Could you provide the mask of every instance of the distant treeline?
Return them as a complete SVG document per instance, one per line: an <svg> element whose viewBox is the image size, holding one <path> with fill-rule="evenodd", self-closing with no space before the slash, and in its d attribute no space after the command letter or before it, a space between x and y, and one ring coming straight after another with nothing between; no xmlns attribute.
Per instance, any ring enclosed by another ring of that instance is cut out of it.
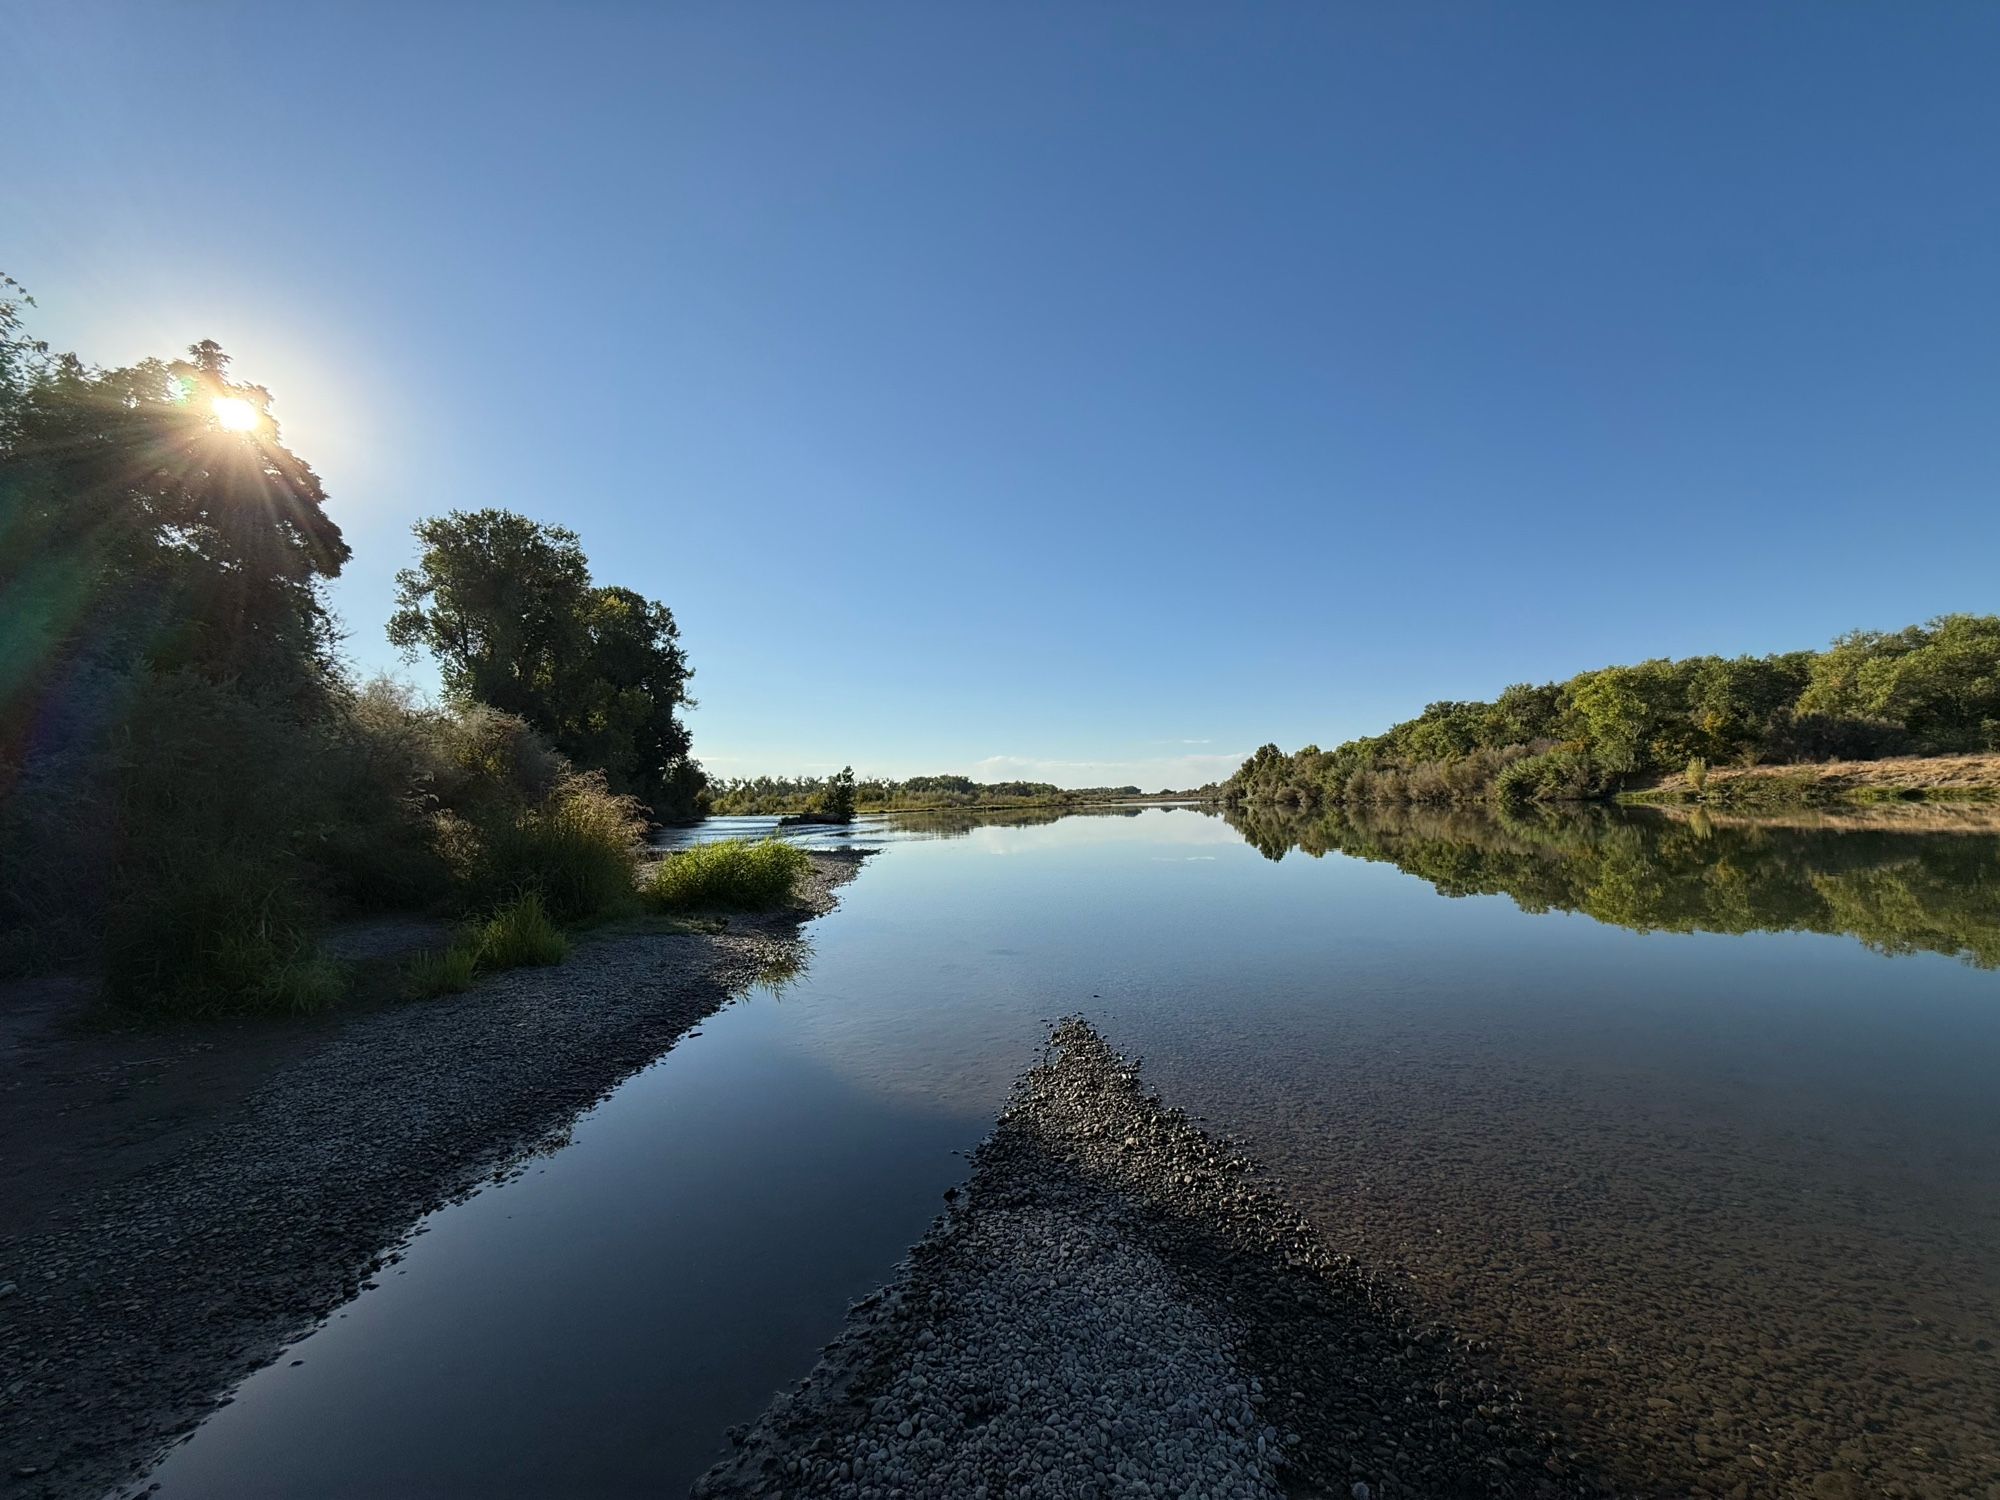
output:
<svg viewBox="0 0 2000 1500"><path fill-rule="evenodd" d="M1552 802L1605 796L1650 775L1717 764L1787 763L1986 751L2000 748L2000 616L1955 614L1892 633L1857 631L1838 638L1829 649L1757 657L1665 659L1580 673L1560 683L1511 685L1493 701L1438 702L1384 733L1323 750L1313 745L1288 755L1272 744L1260 748L1221 788L1223 799L1235 804L1295 806L1348 803Z"/></svg>
<svg viewBox="0 0 2000 1500"><path fill-rule="evenodd" d="M904 779L862 778L854 782L854 806L859 811L923 810L949 808L1060 807L1146 795L1138 786L1065 789L1048 783L1017 781L982 783L961 775L934 775ZM826 799L831 778L762 776L710 782L710 810L719 814L791 814L818 810Z"/></svg>

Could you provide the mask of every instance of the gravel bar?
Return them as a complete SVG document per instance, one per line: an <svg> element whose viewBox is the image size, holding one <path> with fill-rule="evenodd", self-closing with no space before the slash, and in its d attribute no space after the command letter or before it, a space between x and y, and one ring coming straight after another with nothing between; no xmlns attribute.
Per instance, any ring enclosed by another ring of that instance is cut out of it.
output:
<svg viewBox="0 0 2000 1500"><path fill-rule="evenodd" d="M1567 1497L1604 1493L1594 1476L1493 1375L1479 1348L1413 1313L1354 1261L1328 1251L1253 1162L1144 1090L1137 1073L1084 1020L1059 1022L1042 1061L1021 1079L993 1134L975 1152L972 1176L884 1288L858 1304L811 1374L733 1438L736 1452L695 1484L695 1500L748 1496L837 1497L1159 1496L1240 1497Z"/></svg>
<svg viewBox="0 0 2000 1500"><path fill-rule="evenodd" d="M561 967L503 972L459 996L403 1004L356 1016L324 1046L274 1073L239 1109L158 1166L79 1202L52 1233L0 1239L0 1494L38 1497L99 1494L135 1473L215 1407L228 1388L358 1291L423 1214L512 1169L526 1151L561 1136L579 1112L661 1053L734 994L795 955L800 923L833 907L836 888L858 869L861 851L820 850L794 909L730 920L722 931L607 933L585 938Z"/></svg>

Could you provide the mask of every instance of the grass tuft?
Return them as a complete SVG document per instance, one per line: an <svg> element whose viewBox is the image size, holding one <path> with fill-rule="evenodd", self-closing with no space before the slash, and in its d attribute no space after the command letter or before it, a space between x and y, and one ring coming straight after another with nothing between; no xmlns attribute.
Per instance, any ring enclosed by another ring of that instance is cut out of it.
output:
<svg viewBox="0 0 2000 1500"><path fill-rule="evenodd" d="M405 993L413 1000L465 992L470 988L478 973L478 952L472 944L460 941L444 951L421 954L410 962L404 972Z"/></svg>
<svg viewBox="0 0 2000 1500"><path fill-rule="evenodd" d="M493 971L529 966L546 966L559 963L569 954L569 940L551 918L539 892L530 890L501 908L475 929L473 947L478 968Z"/></svg>
<svg viewBox="0 0 2000 1500"><path fill-rule="evenodd" d="M653 869L643 892L651 903L662 909L675 910L704 907L769 908L789 901L798 881L810 866L810 857L800 848L775 838L756 841L737 839L699 845L666 856Z"/></svg>
<svg viewBox="0 0 2000 1500"><path fill-rule="evenodd" d="M529 966L550 966L561 962L570 953L570 940L551 918L539 892L530 889L482 920L466 928L447 950L422 954L410 961L403 972L405 994L414 1000L468 991L479 974Z"/></svg>

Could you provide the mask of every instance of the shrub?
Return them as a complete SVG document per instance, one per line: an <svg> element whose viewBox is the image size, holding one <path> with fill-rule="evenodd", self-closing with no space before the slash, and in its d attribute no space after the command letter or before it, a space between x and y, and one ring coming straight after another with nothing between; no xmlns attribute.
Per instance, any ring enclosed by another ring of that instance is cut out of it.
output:
<svg viewBox="0 0 2000 1500"><path fill-rule="evenodd" d="M854 771L850 765L828 780L814 801L813 810L824 816L850 822L854 815L856 800L856 785Z"/></svg>
<svg viewBox="0 0 2000 1500"><path fill-rule="evenodd" d="M1694 796L1700 797L1706 792L1708 773L1708 765L1704 757L1696 756L1689 759L1686 770L1686 781L1689 789Z"/></svg>
<svg viewBox="0 0 2000 1500"><path fill-rule="evenodd" d="M426 771L436 805L473 820L485 821L549 799L570 773L569 763L520 717L475 704L452 711L420 710L429 742L425 745Z"/></svg>
<svg viewBox="0 0 2000 1500"><path fill-rule="evenodd" d="M500 970L521 967L554 965L568 955L570 942L553 921L538 892L528 891L506 904L473 930L470 946L477 969Z"/></svg>
<svg viewBox="0 0 2000 1500"><path fill-rule="evenodd" d="M721 906L744 908L772 907L786 901L811 861L802 849L777 839L759 841L725 840L696 846L666 856L654 867L644 892L652 903L664 909Z"/></svg>
<svg viewBox="0 0 2000 1500"><path fill-rule="evenodd" d="M1584 751L1571 747L1558 747L1510 762L1498 775L1495 785L1495 798L1506 805L1585 800L1601 795L1609 784L1608 774Z"/></svg>
<svg viewBox="0 0 2000 1500"><path fill-rule="evenodd" d="M1769 758L1782 761L1871 760L1909 753L1914 748L1907 732L1899 724L1879 719L1800 713L1782 715L1772 728L1766 748Z"/></svg>
<svg viewBox="0 0 2000 1500"><path fill-rule="evenodd" d="M189 1014L314 1009L338 997L340 974L319 956L314 938L324 914L310 856L329 806L323 799L326 742L313 721L299 717L278 697L254 697L183 673L141 684L96 752L94 770L77 783L98 806L104 842L83 852L106 865L102 904L91 913L111 998L139 1009Z"/></svg>
<svg viewBox="0 0 2000 1500"><path fill-rule="evenodd" d="M409 998L427 998L468 991L480 973L561 963L570 950L569 940L550 916L538 892L528 891L502 906L485 919L466 928L446 950L418 955L404 969L404 989Z"/></svg>
<svg viewBox="0 0 2000 1500"><path fill-rule="evenodd" d="M637 801L610 793L600 773L565 774L539 806L497 811L473 820L448 815L439 825L439 839L447 861L456 868L468 898L475 908L518 893L536 893L553 919L564 922L580 921L614 911L633 901L635 865L646 825Z"/></svg>
<svg viewBox="0 0 2000 1500"><path fill-rule="evenodd" d="M411 998L430 998L446 994L460 993L470 988L478 972L478 951L472 943L461 941L442 951L422 954L408 964L404 972L405 993Z"/></svg>

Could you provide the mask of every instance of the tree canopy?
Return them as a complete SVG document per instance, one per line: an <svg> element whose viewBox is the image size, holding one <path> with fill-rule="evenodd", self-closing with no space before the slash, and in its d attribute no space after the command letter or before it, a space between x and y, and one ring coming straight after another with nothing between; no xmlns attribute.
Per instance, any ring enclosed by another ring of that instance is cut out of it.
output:
<svg viewBox="0 0 2000 1500"><path fill-rule="evenodd" d="M232 680L304 700L328 686L335 636L320 590L351 555L313 469L284 445L264 388L230 380L230 360L213 341L194 345L185 359L101 370L29 338L23 330L25 299L10 280L0 294L0 600L0 724L13 744L38 714L74 710L112 675L189 669L211 680Z"/></svg>
<svg viewBox="0 0 2000 1500"><path fill-rule="evenodd" d="M489 508L424 519L413 529L422 549L417 564L397 575L397 609L388 624L389 639L409 656L426 649L437 659L447 693L458 701L483 703L521 717L580 767L604 771L615 789L638 796L666 816L691 813L704 783L681 715L691 674L670 609L627 588L595 585L576 533L501 509Z"/></svg>

